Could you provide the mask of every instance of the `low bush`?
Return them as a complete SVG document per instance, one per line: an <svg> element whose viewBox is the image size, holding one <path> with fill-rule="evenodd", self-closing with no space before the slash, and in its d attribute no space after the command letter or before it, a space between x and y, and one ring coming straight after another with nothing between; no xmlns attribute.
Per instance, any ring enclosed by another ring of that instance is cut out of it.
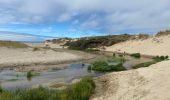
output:
<svg viewBox="0 0 170 100"><path fill-rule="evenodd" d="M28 71L27 74L27 79L30 80L31 80L31 79L33 76L32 72L30 71Z"/></svg>
<svg viewBox="0 0 170 100"><path fill-rule="evenodd" d="M160 61L167 60L169 59L169 56L157 56L155 57L152 58L156 61Z"/></svg>
<svg viewBox="0 0 170 100"><path fill-rule="evenodd" d="M134 53L129 56L136 58L140 58L141 57L140 53Z"/></svg>
<svg viewBox="0 0 170 100"><path fill-rule="evenodd" d="M124 68L122 63L120 63L116 65L109 65L107 62L103 61L97 61L93 63L88 67L88 70L93 70L103 72L116 71L122 71L127 69L125 68Z"/></svg>

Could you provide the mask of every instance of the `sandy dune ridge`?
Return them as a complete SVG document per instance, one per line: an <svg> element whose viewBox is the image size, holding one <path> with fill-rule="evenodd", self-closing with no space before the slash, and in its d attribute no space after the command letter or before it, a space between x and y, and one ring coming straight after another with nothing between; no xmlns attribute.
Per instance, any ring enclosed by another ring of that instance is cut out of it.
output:
<svg viewBox="0 0 170 100"><path fill-rule="evenodd" d="M121 72L114 72L100 77L96 79L96 85L97 85L95 94L93 95L91 99L94 100L170 100L170 61L164 61L159 63L149 66L151 67L136 69L137 70L132 70ZM129 41L117 44L107 48L107 51L117 51L122 52L126 51L128 53L135 53L137 52L148 55L169 55L170 57L170 36L162 36L160 37L152 37L148 39L144 40L137 40Z"/></svg>

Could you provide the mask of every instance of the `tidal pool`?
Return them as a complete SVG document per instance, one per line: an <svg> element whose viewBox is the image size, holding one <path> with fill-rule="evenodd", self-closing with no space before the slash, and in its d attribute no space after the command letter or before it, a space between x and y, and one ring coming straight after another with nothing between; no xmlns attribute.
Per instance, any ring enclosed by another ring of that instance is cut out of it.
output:
<svg viewBox="0 0 170 100"><path fill-rule="evenodd" d="M13 69L6 69L0 70L0 83L1 87L7 90L12 90L28 88L40 85L45 85L51 83L70 83L75 79L79 79L84 76L89 76L96 77L105 74L105 73L98 72L92 71L88 71L87 68L89 64L87 62L86 64L80 63L76 63L74 64L70 64L67 68L58 70L53 69L49 69L49 70L43 72L39 72L35 77L34 75L31 79L27 79L26 72L18 72ZM123 63L123 66L127 69L129 70L133 68L131 67L137 64L147 62L153 60L150 58L142 57L139 59L134 58L129 56L125 56L126 59L129 59ZM112 63L114 63L113 61Z"/></svg>
<svg viewBox="0 0 170 100"><path fill-rule="evenodd" d="M24 72L16 72L15 70L11 69L4 69L0 71L0 83L2 88L9 90L22 89L32 87L32 86L45 84L53 82L58 82L69 83L74 79L78 79L84 76L94 76L92 77L98 76L104 74L99 72L89 71L87 70L88 64L76 63L78 64L71 64L68 68L64 69L58 70L49 69L48 71L40 72L37 76L33 76L30 80L28 78L27 80L26 73Z"/></svg>

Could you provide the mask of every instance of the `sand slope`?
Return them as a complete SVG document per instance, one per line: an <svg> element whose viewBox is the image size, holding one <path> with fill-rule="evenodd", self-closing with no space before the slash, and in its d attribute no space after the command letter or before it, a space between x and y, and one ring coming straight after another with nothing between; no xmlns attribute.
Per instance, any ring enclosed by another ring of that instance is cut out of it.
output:
<svg viewBox="0 0 170 100"><path fill-rule="evenodd" d="M165 61L151 66L147 68L143 68L135 70L122 72L114 73L109 74L101 77L97 80L100 82L103 82L103 86L96 87L99 88L97 89L104 90L100 92L95 94L95 96L93 100L170 100L170 65L170 61Z"/></svg>
<svg viewBox="0 0 170 100"><path fill-rule="evenodd" d="M138 52L142 54L151 55L169 55L170 57L170 34L168 37L168 35L166 36L156 37L152 37L148 39L144 40L133 40L125 42L119 43L110 47L108 47L107 46L106 51L112 51L125 52L123 51L130 53L136 53Z"/></svg>
<svg viewBox="0 0 170 100"><path fill-rule="evenodd" d="M164 61L159 63L149 66L151 67L136 69L137 70L132 70L121 72L108 74L100 77L96 80L96 85L97 85L95 94L92 96L92 100L170 100L170 61ZM170 36L163 36L159 37L153 37L146 40L137 40L129 41L117 44L107 48L106 50L109 51L117 51L122 52L126 51L128 53L134 53L139 52L143 54L150 55L169 55L170 57Z"/></svg>

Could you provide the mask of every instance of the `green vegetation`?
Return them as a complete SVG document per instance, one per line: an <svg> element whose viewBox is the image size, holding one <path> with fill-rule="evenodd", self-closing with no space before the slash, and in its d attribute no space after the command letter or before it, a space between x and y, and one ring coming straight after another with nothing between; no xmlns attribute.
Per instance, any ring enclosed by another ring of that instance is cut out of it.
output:
<svg viewBox="0 0 170 100"><path fill-rule="evenodd" d="M4 92L3 91L2 87L0 85L0 93Z"/></svg>
<svg viewBox="0 0 170 100"><path fill-rule="evenodd" d="M162 61L170 59L169 58L169 56L157 56L153 58L155 61Z"/></svg>
<svg viewBox="0 0 170 100"><path fill-rule="evenodd" d="M107 62L103 61L97 61L93 63L89 66L88 65L88 70L93 70L103 72L116 71L122 71L127 69L125 68L124 68L122 63L120 63L116 65L109 65Z"/></svg>
<svg viewBox="0 0 170 100"><path fill-rule="evenodd" d="M72 42L70 41L65 44L65 46L69 46L69 49L80 50L84 50L92 48L103 47L104 50L104 46L110 46L114 44L128 40L132 38L134 36L126 34L125 34L123 35L117 35L103 36L89 37L81 38L76 41L72 41Z"/></svg>
<svg viewBox="0 0 170 100"><path fill-rule="evenodd" d="M95 84L92 78L88 77L83 77L81 81L72 85L71 85L67 88L63 90L50 90L46 88L41 87L32 89L22 90L17 90L12 92L10 91L4 91L4 90L0 92L0 100L89 100L90 95L93 93L94 93L95 85Z"/></svg>
<svg viewBox="0 0 170 100"><path fill-rule="evenodd" d="M133 69L135 69L143 67L147 67L158 62L154 61L151 61L149 62L141 63L134 66L133 65Z"/></svg>
<svg viewBox="0 0 170 100"><path fill-rule="evenodd" d="M141 56L141 54L139 53L134 53L129 56L136 58L140 58Z"/></svg>
<svg viewBox="0 0 170 100"><path fill-rule="evenodd" d="M12 41L0 41L0 47L6 47L19 48L27 48L29 46L23 43Z"/></svg>
<svg viewBox="0 0 170 100"><path fill-rule="evenodd" d="M40 73L29 71L28 71L26 75L28 80L31 80L32 77L40 75L38 74Z"/></svg>
<svg viewBox="0 0 170 100"><path fill-rule="evenodd" d="M169 56L157 56L153 58L153 61L142 63L138 64L132 67L135 69L143 67L147 67L153 64L155 64L162 61L167 60L168 60Z"/></svg>
<svg viewBox="0 0 170 100"><path fill-rule="evenodd" d="M37 47L35 47L34 46L33 51L39 51L41 49Z"/></svg>
<svg viewBox="0 0 170 100"><path fill-rule="evenodd" d="M30 71L28 71L27 74L27 79L30 80L31 80L31 79L33 76L32 72Z"/></svg>
<svg viewBox="0 0 170 100"><path fill-rule="evenodd" d="M112 57L112 58L107 60L107 62L111 63L112 62L119 63L123 63L127 60L123 57Z"/></svg>

